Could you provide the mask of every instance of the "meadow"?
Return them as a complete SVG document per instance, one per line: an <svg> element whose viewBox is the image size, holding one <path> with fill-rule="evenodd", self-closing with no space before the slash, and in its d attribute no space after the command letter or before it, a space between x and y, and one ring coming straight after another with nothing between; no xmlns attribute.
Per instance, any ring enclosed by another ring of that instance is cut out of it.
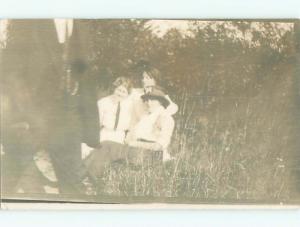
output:
<svg viewBox="0 0 300 227"><path fill-rule="evenodd" d="M148 60L162 70L164 85L168 90L170 97L179 105L179 111L175 114L176 127L170 148L171 153L174 159L161 166L133 168L123 165L108 166L105 178L105 195L123 198L142 198L142 201L157 201L229 203L286 203L294 201L293 194L295 183L291 169L294 167L298 144L297 103L295 72L293 28L292 24L261 22L211 22L200 28L191 26L192 35L187 36L175 29L171 29L163 37L157 37L145 29L147 22L141 26L142 21L112 21L97 24L99 30L105 26L110 27L108 31L99 36L99 42L94 41L94 48L101 46L107 38L116 51L113 59L107 59L106 50L95 56L95 62L105 61L105 69L97 69L94 74L102 75L104 81L111 77L124 74L130 76L133 59L146 56ZM136 40L125 35L132 35L129 28L137 30ZM194 26L201 22L193 21L189 23ZM120 59L119 52L128 54ZM125 64L116 63L117 59ZM103 45L109 50L110 46ZM117 30L119 35L113 34Z"/></svg>

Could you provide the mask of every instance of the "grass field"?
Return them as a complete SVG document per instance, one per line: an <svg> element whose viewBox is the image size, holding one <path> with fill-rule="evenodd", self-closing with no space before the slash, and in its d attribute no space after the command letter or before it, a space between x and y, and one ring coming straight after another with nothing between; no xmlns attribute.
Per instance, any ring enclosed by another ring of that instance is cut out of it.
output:
<svg viewBox="0 0 300 227"><path fill-rule="evenodd" d="M189 198L204 202L209 200L246 202L253 201L286 202L290 200L290 193L292 187L290 165L295 143L294 138L295 127L293 121L295 113L291 75L277 78L274 74L274 80L267 84L255 95L251 97L223 96L194 96L188 93L178 96L176 100L181 108L175 117L176 123L176 129L173 135L170 151L175 158L162 166L152 167L146 167L135 170L127 166L116 166L108 168L104 179L106 183L105 194L113 196L130 197L156 197L160 198L171 197L179 201L183 198Z"/></svg>

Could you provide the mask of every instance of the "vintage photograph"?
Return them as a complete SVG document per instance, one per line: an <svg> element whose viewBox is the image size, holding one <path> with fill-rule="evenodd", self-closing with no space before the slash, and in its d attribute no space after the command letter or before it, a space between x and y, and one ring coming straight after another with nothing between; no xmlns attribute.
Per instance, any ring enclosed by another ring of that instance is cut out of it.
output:
<svg viewBox="0 0 300 227"><path fill-rule="evenodd" d="M187 204L300 205L300 20L165 20L119 19L0 19L1 137L1 200L5 202L66 202L123 204L158 203Z"/></svg>

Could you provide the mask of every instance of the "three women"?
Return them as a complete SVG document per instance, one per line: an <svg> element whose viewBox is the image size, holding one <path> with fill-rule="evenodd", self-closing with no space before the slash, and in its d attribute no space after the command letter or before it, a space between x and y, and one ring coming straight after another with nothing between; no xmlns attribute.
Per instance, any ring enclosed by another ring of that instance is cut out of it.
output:
<svg viewBox="0 0 300 227"><path fill-rule="evenodd" d="M177 112L178 108L162 90L161 88L157 86L155 77L160 75L158 69L153 68L142 71L142 78L143 88L131 88L131 82L129 79L122 77L117 78L113 84L113 93L110 95L99 100L98 103L100 122L100 144L99 148L94 150L84 161L84 165L80 171L80 178L83 179L88 176L94 181L99 181L102 177L104 172L105 166L117 161L135 165L154 165L170 158L168 148L174 128L174 120L172 115Z"/></svg>

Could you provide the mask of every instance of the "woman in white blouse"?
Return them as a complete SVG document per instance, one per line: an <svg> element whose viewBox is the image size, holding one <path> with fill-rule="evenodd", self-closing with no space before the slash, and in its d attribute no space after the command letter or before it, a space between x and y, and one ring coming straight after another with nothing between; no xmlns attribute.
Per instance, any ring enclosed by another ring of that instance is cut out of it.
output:
<svg viewBox="0 0 300 227"><path fill-rule="evenodd" d="M84 166L78 170L78 176L80 181L86 177L89 177L93 181L98 181L103 171L105 165L115 161L124 160L124 156L122 151L124 148L124 143L126 134L129 128L132 107L130 99L128 99L131 89L131 82L128 78L120 77L113 82L113 93L99 100L98 103L100 131L100 139L99 137L100 144L99 148L95 149L83 160Z"/></svg>
<svg viewBox="0 0 300 227"><path fill-rule="evenodd" d="M132 102L128 99L131 89L131 82L128 78L120 77L114 81L113 86L113 94L105 97L101 99L97 102L99 115L100 133L100 143L107 141L124 144L125 135L129 128L131 116L132 107L131 106Z"/></svg>
<svg viewBox="0 0 300 227"><path fill-rule="evenodd" d="M148 163L151 165L156 163L160 163L161 159L164 161L167 161L171 159L168 149L169 144L170 144L175 124L174 120L171 115L167 112L170 102L166 97L163 91L156 87L153 87L151 92L145 94L141 96L142 100L147 104L148 108L148 112L142 116L140 120L130 132L127 137L126 141L129 146L128 154L129 156L129 163L132 156L134 161L138 156L140 164Z"/></svg>

